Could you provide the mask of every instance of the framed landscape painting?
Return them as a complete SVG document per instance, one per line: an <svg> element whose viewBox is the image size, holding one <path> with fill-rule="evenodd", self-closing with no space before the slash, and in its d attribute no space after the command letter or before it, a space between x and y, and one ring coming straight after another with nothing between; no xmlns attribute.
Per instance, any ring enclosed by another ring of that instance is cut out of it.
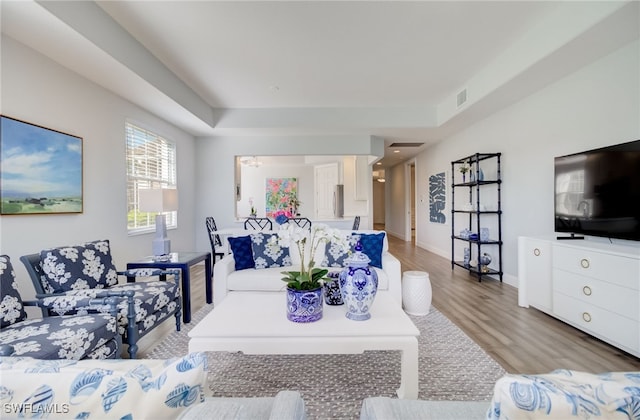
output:
<svg viewBox="0 0 640 420"><path fill-rule="evenodd" d="M0 116L0 214L5 215L79 213L83 212L83 185L82 138L4 116Z"/></svg>

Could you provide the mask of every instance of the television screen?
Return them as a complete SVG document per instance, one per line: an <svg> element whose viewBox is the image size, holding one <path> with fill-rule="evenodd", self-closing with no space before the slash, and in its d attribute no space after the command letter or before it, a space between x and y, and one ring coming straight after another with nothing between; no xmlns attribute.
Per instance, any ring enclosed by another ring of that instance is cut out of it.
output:
<svg viewBox="0 0 640 420"><path fill-rule="evenodd" d="M640 241L640 140L555 158L555 231L605 237Z"/></svg>

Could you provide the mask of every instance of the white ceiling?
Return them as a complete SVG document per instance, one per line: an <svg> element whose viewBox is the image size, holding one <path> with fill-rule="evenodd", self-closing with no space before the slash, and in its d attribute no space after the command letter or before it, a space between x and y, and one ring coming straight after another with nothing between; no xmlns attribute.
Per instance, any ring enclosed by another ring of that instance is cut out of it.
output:
<svg viewBox="0 0 640 420"><path fill-rule="evenodd" d="M426 146L400 149L396 154L385 152L385 168L413 156L428 145L529 94L638 37L638 2L522 1L125 1L41 2L3 0L2 6L2 32L54 59L69 68L198 136L232 135L290 135L303 136L364 134L384 137L387 151L392 142L424 142ZM456 95L466 87L469 100L462 108L455 107Z"/></svg>

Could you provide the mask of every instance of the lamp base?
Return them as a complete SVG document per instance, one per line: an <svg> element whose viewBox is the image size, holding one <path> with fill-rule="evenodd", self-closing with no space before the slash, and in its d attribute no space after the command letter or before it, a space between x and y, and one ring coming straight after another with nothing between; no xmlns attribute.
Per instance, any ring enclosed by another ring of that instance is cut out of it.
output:
<svg viewBox="0 0 640 420"><path fill-rule="evenodd" d="M153 255L158 256L165 255L170 253L171 244L169 238L154 238L152 245Z"/></svg>
<svg viewBox="0 0 640 420"><path fill-rule="evenodd" d="M163 214L156 214L156 232L155 237L152 244L153 255L156 256L166 255L170 253L171 244L166 234L166 223L165 218Z"/></svg>

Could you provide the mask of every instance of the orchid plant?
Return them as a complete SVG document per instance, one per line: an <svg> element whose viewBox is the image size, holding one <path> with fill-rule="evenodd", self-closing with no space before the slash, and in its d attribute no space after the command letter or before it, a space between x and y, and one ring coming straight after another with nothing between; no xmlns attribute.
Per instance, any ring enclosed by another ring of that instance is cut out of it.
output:
<svg viewBox="0 0 640 420"><path fill-rule="evenodd" d="M460 171L463 175L467 173L466 172L470 171L470 165L469 161L466 161L462 163L462 164L459 168Z"/></svg>
<svg viewBox="0 0 640 420"><path fill-rule="evenodd" d="M349 246L347 237L338 230L323 224L314 224L310 231L302 228L293 223L290 223L282 227L278 232L279 239L278 242L281 246L292 248L292 244L296 245L300 257L301 265L300 271L285 271L281 273L286 276L281 279L286 282L288 287L297 290L314 290L322 285L328 270L315 267L314 255L321 244L330 242L344 249ZM310 260L308 264L305 264L305 251L308 244L310 247Z"/></svg>

